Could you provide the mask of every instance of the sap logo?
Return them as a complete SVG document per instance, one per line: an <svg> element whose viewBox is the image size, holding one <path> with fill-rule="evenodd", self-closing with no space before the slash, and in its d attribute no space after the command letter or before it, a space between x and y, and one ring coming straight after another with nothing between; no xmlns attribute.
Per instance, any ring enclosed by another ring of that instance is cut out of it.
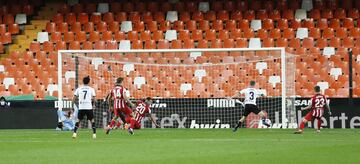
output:
<svg viewBox="0 0 360 164"><path fill-rule="evenodd" d="M226 107L235 107L235 100L221 99L207 99L207 107L221 108Z"/></svg>
<svg viewBox="0 0 360 164"><path fill-rule="evenodd" d="M156 100L153 104L152 103L150 107L153 108L166 108L167 106L167 104L165 103L160 103L160 100Z"/></svg>
<svg viewBox="0 0 360 164"><path fill-rule="evenodd" d="M62 104L59 103L59 101L55 101L55 105L54 103L55 108L59 108L59 105L62 105L62 108L72 108L73 106L73 105L72 101L62 101Z"/></svg>
<svg viewBox="0 0 360 164"><path fill-rule="evenodd" d="M197 125L196 120L192 120L190 126L191 129L206 129L213 128L217 129L222 128L230 128L230 124L219 124L221 123L220 119L217 119L215 124L198 124Z"/></svg>
<svg viewBox="0 0 360 164"><path fill-rule="evenodd" d="M307 99L309 100L295 100L295 107L302 106L307 106L311 103L311 99ZM327 103L330 104L330 99L327 99Z"/></svg>

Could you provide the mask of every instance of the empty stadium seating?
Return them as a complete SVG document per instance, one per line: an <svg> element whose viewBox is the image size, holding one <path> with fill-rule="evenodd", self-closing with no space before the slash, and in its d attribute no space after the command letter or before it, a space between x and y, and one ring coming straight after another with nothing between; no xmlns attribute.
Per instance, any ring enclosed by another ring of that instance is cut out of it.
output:
<svg viewBox="0 0 360 164"><path fill-rule="evenodd" d="M297 54L296 89L299 96L309 96L311 92L311 85L320 84L325 93L337 97L349 97L347 90L348 86L346 79L349 75L347 51L353 50L354 60L354 72L353 77L355 84L360 84L359 77L359 53L360 40L359 15L360 3L355 0L300 0L284 1L268 0L264 2L259 0L249 1L245 0L207 1L181 1L174 3L165 0L159 1L130 1L118 2L110 0L101 2L96 0L89 2L81 0L75 4L67 4L67 1L57 2L48 2L41 0L30 0L20 4L18 0L12 1L6 0L0 2L0 54L5 52L9 55L1 60L0 65L3 71L0 72L1 82L0 93L15 95L29 93L35 93L37 98L42 99L46 95L56 95L55 86L57 82L56 66L57 62L56 51L63 49L132 49L206 48L282 47L286 47L287 52ZM212 62L213 63L242 61L242 57L230 54L214 56L199 55L191 55L173 56L126 56L123 60L153 63L187 64ZM42 11L36 11L40 8L45 11L52 9L56 12L49 15L51 19L36 34L35 40L30 40L26 52L11 51L10 47L14 42L14 36L25 32L21 27L36 18L31 16L46 13ZM189 97L196 97L204 93L203 86L200 81L192 86L178 84L179 93ZM129 74L128 70L124 70L138 88L135 95L148 85L146 80ZM220 85L218 89L208 88L211 95L229 95L232 89L223 89ZM272 76L266 75L266 81L275 88L279 81L278 76ZM256 65L260 75L268 73L271 69L263 64ZM358 90L354 88L354 96L360 96ZM23 84L32 90L21 90ZM67 90L72 90L75 86L69 86ZM198 74L194 73L193 77L199 78ZM161 95L173 96L165 92ZM309 69L313 69L313 73L309 73ZM215 80L223 81L220 77ZM45 81L39 85L38 81ZM274 90L267 93L275 93ZM50 75L45 78L44 74Z"/></svg>

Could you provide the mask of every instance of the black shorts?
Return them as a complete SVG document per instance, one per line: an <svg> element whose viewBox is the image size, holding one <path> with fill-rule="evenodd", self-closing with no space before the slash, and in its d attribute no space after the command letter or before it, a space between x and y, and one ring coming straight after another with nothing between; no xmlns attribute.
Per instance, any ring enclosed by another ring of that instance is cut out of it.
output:
<svg viewBox="0 0 360 164"><path fill-rule="evenodd" d="M86 116L88 120L92 120L94 117L93 110L79 110L78 113L78 119L81 120L83 119L85 115L86 115Z"/></svg>
<svg viewBox="0 0 360 164"><path fill-rule="evenodd" d="M246 104L245 106L245 110L244 114L245 118L247 116L252 112L256 114L257 114L262 111L255 105L251 104Z"/></svg>

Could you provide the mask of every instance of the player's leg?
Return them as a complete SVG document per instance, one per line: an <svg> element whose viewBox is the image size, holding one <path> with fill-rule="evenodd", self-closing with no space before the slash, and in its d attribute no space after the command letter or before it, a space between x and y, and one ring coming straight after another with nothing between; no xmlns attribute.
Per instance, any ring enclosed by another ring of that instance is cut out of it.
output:
<svg viewBox="0 0 360 164"><path fill-rule="evenodd" d="M320 130L322 121L321 117L316 118L317 120L317 127L316 132L319 133L320 133Z"/></svg>
<svg viewBox="0 0 360 164"><path fill-rule="evenodd" d="M77 136L77 131L79 127L80 123L80 122L84 117L85 114L83 110L79 110L78 114L78 118L77 118L73 132L73 136L71 137L76 138Z"/></svg>
<svg viewBox="0 0 360 164"><path fill-rule="evenodd" d="M92 125L93 137L93 139L96 139L96 129L94 115L93 110L89 110L88 112L87 110L87 119L91 121Z"/></svg>
<svg viewBox="0 0 360 164"><path fill-rule="evenodd" d="M110 122L110 123L106 129L106 134L109 134L110 130L113 128L116 123L117 120L119 116L120 111L119 113L119 109L114 109L113 113L114 111L114 116Z"/></svg>
<svg viewBox="0 0 360 164"><path fill-rule="evenodd" d="M244 115L242 116L236 126L234 127L233 132L236 132L239 127L241 127L246 118L250 113L249 106L247 105L245 105Z"/></svg>
<svg viewBox="0 0 360 164"><path fill-rule="evenodd" d="M58 118L58 123L57 127L58 129L63 130L63 120L65 120L65 116L61 110L57 110Z"/></svg>
<svg viewBox="0 0 360 164"><path fill-rule="evenodd" d="M300 134L303 133L303 129L305 128L305 124L309 121L312 120L312 112L309 112L303 119L301 122L299 127L297 131L293 132L296 134Z"/></svg>
<svg viewBox="0 0 360 164"><path fill-rule="evenodd" d="M140 129L141 126L135 119L131 118L130 121L130 127L128 129L129 134L134 134L134 129Z"/></svg>

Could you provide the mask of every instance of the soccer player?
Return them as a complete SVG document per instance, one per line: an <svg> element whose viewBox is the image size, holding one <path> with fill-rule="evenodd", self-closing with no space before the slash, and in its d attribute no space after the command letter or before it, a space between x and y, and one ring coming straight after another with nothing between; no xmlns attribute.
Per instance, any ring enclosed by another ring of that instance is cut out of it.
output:
<svg viewBox="0 0 360 164"><path fill-rule="evenodd" d="M258 96L265 96L259 90L255 88L255 81L250 81L250 85L249 87L238 92L233 96L229 99L235 98L239 98L241 95L245 95L244 106L245 104L245 110L244 114L241 118L238 123L233 130L233 132L236 132L239 127L241 127L242 124L245 120L248 115L252 112L259 115L261 117L262 121L263 124L269 127L270 126L269 124L265 122L266 116L264 112L265 111L262 111L257 107L256 100Z"/></svg>
<svg viewBox="0 0 360 164"><path fill-rule="evenodd" d="M76 89L75 94L74 92L73 102L75 105L75 101L78 99L79 106L78 107L79 111L78 112L78 116L77 120L75 124L74 132L72 137L75 138L77 137L77 132L80 122L86 115L88 121L89 120L90 120L92 124L93 135L93 139L96 139L96 130L93 109L95 109L95 90L91 87L89 86L90 80L90 78L91 77L87 76L83 78L83 83L84 85Z"/></svg>
<svg viewBox="0 0 360 164"><path fill-rule="evenodd" d="M130 128L129 126L128 131L130 134L134 134L134 129L140 129L141 127L141 121L147 114L149 117L153 124L154 123L156 127L159 127L155 120L151 115L150 105L152 104L152 99L149 97L146 98L146 99L138 101L137 104L137 105L134 111L134 117L129 117L127 118L127 122L130 122Z"/></svg>
<svg viewBox="0 0 360 164"><path fill-rule="evenodd" d="M304 130L305 125L308 121L312 121L314 118L317 119L317 125L316 132L320 132L321 123L322 123L321 119L322 115L323 117L324 109L327 109L328 110L328 114L331 115L331 113L329 105L325 96L326 95L321 94L320 92L320 88L319 86L315 86L314 88L315 94L311 99L310 103L307 107L301 108L302 111L311 109L311 110L303 119L298 130L293 133L298 134L304 133L303 132L303 128Z"/></svg>
<svg viewBox="0 0 360 164"><path fill-rule="evenodd" d="M55 130L70 131L74 130L76 121L77 120L77 116L78 110L76 109L75 111L71 110L67 111L62 111L58 110L57 112L58 116L58 120L59 120L57 129Z"/></svg>
<svg viewBox="0 0 360 164"><path fill-rule="evenodd" d="M110 95L108 99L108 103L111 111L112 109L114 113L114 116L111 121L106 130L106 134L108 134L115 124L117 119L120 117L124 124L126 123L126 117L131 115L133 113L132 112L131 108L129 108L127 104L128 103L130 107L131 107L135 106L134 105L129 99L126 94L126 90L122 85L122 83L124 79L122 77L118 77L116 81L115 86L110 92ZM114 105L109 105L112 104Z"/></svg>

